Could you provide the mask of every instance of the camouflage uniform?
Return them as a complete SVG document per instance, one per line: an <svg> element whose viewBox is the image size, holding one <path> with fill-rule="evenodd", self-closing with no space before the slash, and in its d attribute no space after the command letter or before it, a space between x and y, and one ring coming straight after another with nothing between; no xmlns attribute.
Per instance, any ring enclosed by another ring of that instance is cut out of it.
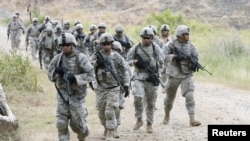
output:
<svg viewBox="0 0 250 141"><path fill-rule="evenodd" d="M39 44L40 48L41 53L42 51L42 56L44 63L45 68L48 69L48 66L53 57L57 54L55 35L51 32L53 32L53 29L50 27L49 26L46 30L47 33L42 38Z"/></svg>
<svg viewBox="0 0 250 141"><path fill-rule="evenodd" d="M37 18L33 18L32 20L33 24L32 24L27 28L26 39L26 46L27 48L29 44L29 46L31 51L31 54L33 59L37 59L37 54L39 46L38 47L39 43L39 34L40 36L39 26L37 24L38 20Z"/></svg>
<svg viewBox="0 0 250 141"><path fill-rule="evenodd" d="M98 33L97 31L94 35L94 38L93 43L95 47L95 51L97 51L101 50L100 39L101 35L106 32L106 24L104 23L99 23L98 26Z"/></svg>
<svg viewBox="0 0 250 141"><path fill-rule="evenodd" d="M115 41L112 43L112 49L116 51L120 54L122 51L123 53L123 49L120 43L121 42ZM125 99L124 94L125 92L122 88L120 91L119 102L120 100L119 104L119 108L122 109L124 108L123 103L124 105ZM130 79L132 76L132 72L129 65L127 61L125 61L126 65L126 72ZM118 74L123 74L121 73L120 73ZM121 76L120 76L121 78L123 77Z"/></svg>
<svg viewBox="0 0 250 141"><path fill-rule="evenodd" d="M172 39L171 35L169 35L170 29L170 28L167 24L163 24L160 29L161 33L160 39L165 45L163 49L164 51L165 49L166 48L168 44ZM164 61L164 67L163 71L161 75L161 79L164 84L167 80L166 69L166 67L167 63L168 62ZM165 93L165 89L162 89L162 93Z"/></svg>
<svg viewBox="0 0 250 141"><path fill-rule="evenodd" d="M18 121L17 119L12 112L6 100L5 94L3 90L3 88L0 82L0 135L4 134L5 133L9 133L14 130L18 128Z"/></svg>
<svg viewBox="0 0 250 141"><path fill-rule="evenodd" d="M94 41L95 38L94 35L97 29L96 25L90 25L90 29L89 27L90 33L87 35L86 36L84 40L84 45L88 50L89 57L90 56L95 52Z"/></svg>
<svg viewBox="0 0 250 141"><path fill-rule="evenodd" d="M83 31L83 25L81 24L77 24L75 33L74 34L76 40L78 44L76 48L77 50L83 53L87 56L90 56L88 55L88 51L87 49L84 45L84 40L86 35L85 34Z"/></svg>
<svg viewBox="0 0 250 141"><path fill-rule="evenodd" d="M108 140L110 138L115 138L119 137L117 134L117 126L120 125L120 116L119 101L119 97L120 89L119 84L113 76L110 71L106 70L106 68L102 66L101 66L97 63L99 59L98 60L97 56L95 52L91 57L92 63L94 64L95 68L96 79L94 85L96 96L96 107L99 112L98 114L101 124L105 127L105 131L104 134ZM110 54L104 54L103 50L102 49L99 53L103 56L103 58L111 64L113 70L123 85L128 87L129 83L129 77L127 73L126 72L126 66L125 61L120 54L116 53L118 52L111 51ZM108 42L112 42L113 38L111 34L109 33L103 33L100 39L101 43L105 41L105 37L109 36L108 37Z"/></svg>
<svg viewBox="0 0 250 141"><path fill-rule="evenodd" d="M115 41L121 42L119 43L121 44L123 49L121 53L120 53L125 60L127 60L127 53L128 53L130 48L134 45L134 43L124 32L124 27L121 25L117 25L115 30L116 34L113 36Z"/></svg>
<svg viewBox="0 0 250 141"><path fill-rule="evenodd" d="M20 49L21 37L22 31L24 31L24 27L23 23L19 20L17 20L17 16L15 15L11 18L13 18L8 24L7 34L9 38L10 35L11 45L12 49Z"/></svg>
<svg viewBox="0 0 250 141"><path fill-rule="evenodd" d="M71 22L67 21L63 23L63 32L66 33L72 33L72 31L70 27L70 23Z"/></svg>
<svg viewBox="0 0 250 141"><path fill-rule="evenodd" d="M188 59L184 57L180 58L180 56L176 56L175 48L179 49L180 50L190 56L196 61L198 62L198 55L197 51L195 47L191 42L192 41L187 40L180 42L180 37L183 37L188 36L189 32L189 31L188 27L184 25L181 25L177 27L176 34L177 38L172 40L169 44L165 51L164 51L166 56L167 62L167 72L168 77L166 85L166 98L164 99L165 111L165 116L163 122L165 124L169 123L169 118L170 110L172 109L178 87L181 86L181 93L184 98L185 96L186 102L186 108L189 114L190 118L190 125L193 126L198 126L202 123L199 122L194 119L195 107L195 103L193 94L194 90L193 70L190 69L190 65Z"/></svg>
<svg viewBox="0 0 250 141"><path fill-rule="evenodd" d="M94 70L87 56L77 51L73 50L72 54L67 56L62 53L55 56L51 62L48 72L48 76L51 81L54 82L57 88L57 109L56 113L57 119L57 123L56 123L58 131L59 141L69 141L70 136L69 135L68 124L74 132L77 133L79 141L85 141L85 138L88 136L89 132L86 119L88 112L85 103L85 98L87 94L87 84L93 80L94 76ZM70 74L74 77L74 81L71 81L68 79L70 83L71 93L67 93L66 84L63 78L64 75L58 74L57 70L58 66L60 69L63 60L65 61L66 65L64 69L66 69L66 74ZM76 42L72 34L65 34L66 38L66 43L73 42L76 46ZM60 37L58 42L60 45L63 41Z"/></svg>
<svg viewBox="0 0 250 141"><path fill-rule="evenodd" d="M152 133L153 131L152 126L153 120L156 95L157 95L158 86L154 86L150 81L149 79L149 75L145 68L141 67L140 69L137 64L135 67L134 73L132 77L133 84L132 85L132 94L134 95L135 117L137 118L137 122L134 128L134 130L138 130L143 124L142 117L144 107L145 105L146 114L147 128L147 132ZM159 46L153 43L152 40L153 36L154 36L153 32L151 28L146 27L142 29L141 33L141 37L144 38L144 36L150 37L151 42L150 42L148 46L145 46L141 43L131 48L128 54L128 61L130 65L133 65L137 63L135 63L136 57L135 59L136 54L139 54L142 58L143 60L148 62L150 66L154 71L154 72L160 74L163 68L163 53Z"/></svg>

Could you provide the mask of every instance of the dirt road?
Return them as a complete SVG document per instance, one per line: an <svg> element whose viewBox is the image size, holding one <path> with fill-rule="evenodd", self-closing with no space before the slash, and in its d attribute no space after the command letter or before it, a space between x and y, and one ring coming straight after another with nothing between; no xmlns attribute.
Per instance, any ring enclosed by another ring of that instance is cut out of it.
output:
<svg viewBox="0 0 250 141"><path fill-rule="evenodd" d="M210 124L250 124L250 91L245 91L232 88L227 86L210 83L206 82L196 81L195 83L196 87L195 94L194 92L196 103L196 115L197 119L201 121L202 125L198 127L190 127L188 115L185 106L185 99L181 95L179 91L178 92L170 118L170 123L167 125L163 125L162 122L164 114L163 103L165 95L161 93L161 87L159 90L157 102L157 106L158 110L155 111L154 122L153 126L154 132L151 134L146 133L146 127L144 121L144 125L139 131L133 131L132 129L135 123L133 101L133 95L126 99L125 105L125 109L121 113L121 124L118 129L120 137L117 141L207 141L207 126ZM103 134L104 129L99 123L98 119L94 119L95 123L90 121L97 117L97 115L89 115L87 119L89 123L90 129L90 134L87 141L99 141ZM0 37L1 47L0 45L2 51L8 51L10 48L10 40L7 45L6 36L6 28L0 26ZM55 141L57 136L55 132ZM22 40L22 44L25 42ZM38 62L34 63L38 65ZM145 121L145 115L143 120ZM96 110L94 109L88 109L91 110Z"/></svg>

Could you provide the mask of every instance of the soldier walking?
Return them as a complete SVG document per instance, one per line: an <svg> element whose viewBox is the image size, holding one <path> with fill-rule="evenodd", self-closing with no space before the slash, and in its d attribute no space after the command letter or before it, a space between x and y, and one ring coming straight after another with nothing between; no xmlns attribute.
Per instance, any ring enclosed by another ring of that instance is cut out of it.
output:
<svg viewBox="0 0 250 141"><path fill-rule="evenodd" d="M75 50L75 47L77 43L74 37L71 33L66 33L61 36L58 41L59 45L62 49L62 53L56 55L51 62L49 66L48 75L49 79L54 82L57 90L57 108L56 112L57 120L56 124L58 131L58 135L59 141L69 141L70 139L68 125L70 125L71 129L76 133L79 141L85 141L89 133L89 130L87 124L86 118L88 114L87 109L85 103L85 98L87 94L87 84L93 80L94 76L94 70L87 56Z"/></svg>
<svg viewBox="0 0 250 141"><path fill-rule="evenodd" d="M168 76L166 86L166 98L164 99L165 111L165 116L163 122L163 124L168 124L169 122L170 116L170 112L173 106L177 91L177 90L180 85L182 96L186 99L185 104L186 102L186 108L188 112L190 120L190 125L193 126L197 126L202 125L200 121L195 120L195 103L193 94L194 90L194 86L193 73L197 71L198 71L198 53L195 47L189 39L189 28L185 25L179 25L176 30L176 39L171 40L168 46L169 47L166 47L164 52L166 56L167 62L167 68L166 66L167 72L166 71L167 75ZM178 50L182 52L183 52L193 59L193 61L197 64L191 64L189 58L188 58L182 54L178 54Z"/></svg>
<svg viewBox="0 0 250 141"><path fill-rule="evenodd" d="M143 124L143 112L145 106L146 116L147 126L146 130L149 134L153 132L152 123L153 125L153 119L155 107L156 97L159 84L159 75L163 68L163 53L160 47L153 42L153 38L154 34L152 29L148 27L144 27L141 31L140 35L142 40L142 42L135 46L131 48L128 54L128 60L129 64L135 67L134 73L132 77L133 84L132 87L132 93L134 96L135 116L137 120L135 125L133 129L138 130ZM152 70L152 74L148 72L148 69Z"/></svg>
<svg viewBox="0 0 250 141"><path fill-rule="evenodd" d="M119 53L112 51L112 43L114 40L112 34L108 33L103 33L100 38L100 44L103 49L98 52L94 53L91 57L92 62L95 67L95 72L96 80L94 81L94 85L96 96L96 107L98 111L98 115L101 123L105 128L104 135L107 140L112 140L112 138L119 138L117 131L118 125L120 125L120 114L119 101L120 87L124 88L126 98L129 94L129 77L127 72L126 74L126 66L125 61Z"/></svg>

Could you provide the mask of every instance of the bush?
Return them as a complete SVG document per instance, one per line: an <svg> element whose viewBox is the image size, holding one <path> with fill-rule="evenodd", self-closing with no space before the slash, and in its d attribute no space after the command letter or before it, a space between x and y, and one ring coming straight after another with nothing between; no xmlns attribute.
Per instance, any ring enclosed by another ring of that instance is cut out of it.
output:
<svg viewBox="0 0 250 141"><path fill-rule="evenodd" d="M28 59L29 58L23 58L15 52L14 51L7 55L0 54L1 57L0 62L0 81L4 86L5 88L10 89L14 89L24 91L36 91L37 89L37 80L36 75L31 64Z"/></svg>

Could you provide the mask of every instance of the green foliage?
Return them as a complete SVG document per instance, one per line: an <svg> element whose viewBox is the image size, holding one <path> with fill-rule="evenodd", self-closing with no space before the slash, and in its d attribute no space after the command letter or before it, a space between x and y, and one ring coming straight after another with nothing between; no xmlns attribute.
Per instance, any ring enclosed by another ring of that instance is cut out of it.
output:
<svg viewBox="0 0 250 141"><path fill-rule="evenodd" d="M1 53L0 66L0 81L4 86L5 88L10 89L14 89L24 91L36 91L37 89L37 80L36 75L31 64L28 59L28 58L25 59L23 58L14 51L10 53L12 54L6 55L2 55Z"/></svg>
<svg viewBox="0 0 250 141"><path fill-rule="evenodd" d="M158 27L159 27L163 24L166 24L170 26L170 28L176 27L181 24L185 24L186 22L186 21L183 16L182 14L174 14L169 10L167 10L163 12L158 14L157 13L153 13L147 20L147 23L153 24L157 26ZM174 30L171 30L172 35L174 32Z"/></svg>

